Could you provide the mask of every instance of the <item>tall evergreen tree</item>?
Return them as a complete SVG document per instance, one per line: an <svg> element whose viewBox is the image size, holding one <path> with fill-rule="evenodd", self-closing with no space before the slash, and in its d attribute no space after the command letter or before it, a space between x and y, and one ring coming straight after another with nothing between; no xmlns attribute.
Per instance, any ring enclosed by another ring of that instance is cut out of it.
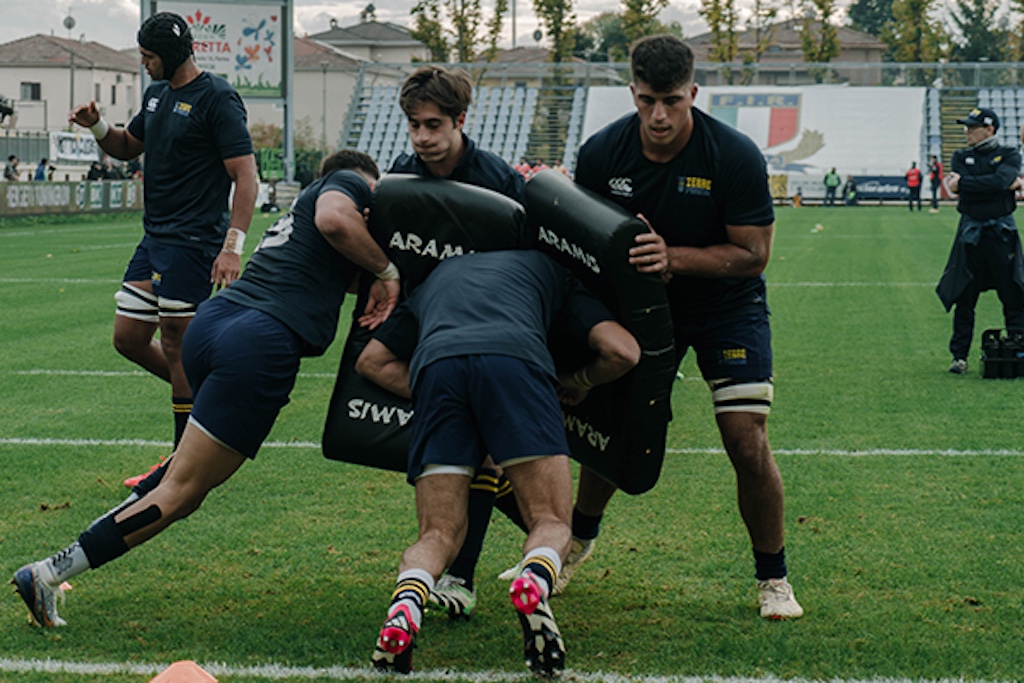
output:
<svg viewBox="0 0 1024 683"><path fill-rule="evenodd" d="M957 0L950 12L950 20L953 26L953 44L950 51L951 60L960 62L1003 61L1008 47L1006 26L1001 26L998 15L999 7L997 0Z"/></svg>
<svg viewBox="0 0 1024 683"><path fill-rule="evenodd" d="M881 37L885 25L889 22L892 15L893 0L855 0L848 9L848 15L851 27L855 29L877 37Z"/></svg>

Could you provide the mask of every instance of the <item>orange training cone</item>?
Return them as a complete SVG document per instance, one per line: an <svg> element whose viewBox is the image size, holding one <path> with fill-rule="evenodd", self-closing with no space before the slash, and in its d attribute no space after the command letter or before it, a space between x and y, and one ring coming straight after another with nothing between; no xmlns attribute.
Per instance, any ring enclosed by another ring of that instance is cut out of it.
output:
<svg viewBox="0 0 1024 683"><path fill-rule="evenodd" d="M150 681L150 683L216 683L217 679L205 671L193 661L189 660L182 660L174 663Z"/></svg>

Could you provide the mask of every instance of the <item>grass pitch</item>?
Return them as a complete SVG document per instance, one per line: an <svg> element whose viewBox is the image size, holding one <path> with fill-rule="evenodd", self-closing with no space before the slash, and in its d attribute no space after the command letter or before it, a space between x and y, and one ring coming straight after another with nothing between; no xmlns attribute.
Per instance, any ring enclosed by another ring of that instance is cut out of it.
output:
<svg viewBox="0 0 1024 683"><path fill-rule="evenodd" d="M776 358L776 396L769 431L787 487L787 542L791 579L807 615L787 624L758 619L749 542L735 506L734 478L718 439L707 392L690 357L675 388L666 462L658 487L644 496L615 498L593 557L553 606L568 647L568 665L578 678L679 676L697 679L914 679L1016 680L1024 669L1022 642L1024 477L1019 409L1024 382L981 379L978 341L983 328L1003 326L995 293L983 295L968 376L948 375L950 320L933 291L946 259L958 216L950 207L935 215L893 207L781 209L768 276ZM30 627L19 599L9 592L0 603L0 681L145 681L174 660L189 659L214 667L220 681L359 679L372 676L367 663L392 587L399 554L415 535L412 489L396 474L325 461L316 449L342 345L338 341L325 357L306 361L293 397L257 459L211 495L199 512L111 565L78 577L62 611L70 626L52 632ZM65 546L92 520L126 495L119 480L146 468L167 452L171 429L168 388L117 356L110 344L114 291L141 231L137 217L0 222L0 553L6 573ZM516 561L523 535L496 514L478 572L479 610L468 624L428 614L416 658L421 680L522 679L519 627L496 574Z"/></svg>

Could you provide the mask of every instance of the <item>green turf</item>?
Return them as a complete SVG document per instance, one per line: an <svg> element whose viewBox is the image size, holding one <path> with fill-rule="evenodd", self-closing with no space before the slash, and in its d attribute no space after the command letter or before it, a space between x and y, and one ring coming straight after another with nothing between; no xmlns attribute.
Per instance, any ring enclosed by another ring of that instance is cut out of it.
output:
<svg viewBox="0 0 1024 683"><path fill-rule="evenodd" d="M658 487L644 496L615 498L593 557L553 605L568 647L568 664L575 672L655 676L1016 680L1024 669L1022 642L1024 478L1018 409L1024 381L981 379L977 343L982 329L1003 325L995 294L983 295L968 376L948 375L950 319L933 293L955 230L956 212L910 214L903 208L780 209L769 279L776 360L776 397L769 428L787 489L787 545L792 579L807 615L787 624L757 618L749 543L735 507L734 477L720 446L705 388L690 357L675 388L666 462ZM77 577L62 612L71 625L51 632L31 627L16 595L0 600L0 659L164 665L183 658L232 666L365 667L388 601L400 552L415 536L412 490L396 475L324 460L315 448L267 448L187 520L105 568ZM119 479L147 468L166 448L119 445L21 445L12 439L170 439L168 387L149 376L50 374L56 371L132 372L110 346L114 290L140 232L137 216L77 221L0 221L0 554L5 572L59 549L126 493ZM496 574L516 561L523 534L497 515L477 573L480 607L469 624L427 616L416 668L469 673L521 671L518 627ZM296 443L318 442L341 345L310 361L269 440ZM145 681L148 674L16 674L0 670L3 682ZM246 676L220 676L221 681L261 680Z"/></svg>

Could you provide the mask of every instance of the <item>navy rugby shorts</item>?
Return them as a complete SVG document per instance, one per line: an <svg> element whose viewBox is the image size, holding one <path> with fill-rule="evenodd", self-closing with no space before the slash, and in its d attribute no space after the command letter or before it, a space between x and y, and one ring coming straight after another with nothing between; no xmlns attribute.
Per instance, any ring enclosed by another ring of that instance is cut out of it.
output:
<svg viewBox="0 0 1024 683"><path fill-rule="evenodd" d="M186 330L182 351L183 364L193 391L193 405L190 419L215 440L249 458L253 458L268 435L280 411L288 402L300 365L302 341L290 328L266 313L236 304L220 297L214 297L201 305L197 314Z"/></svg>
<svg viewBox="0 0 1024 683"><path fill-rule="evenodd" d="M688 349L692 347L696 352L698 365L705 380L729 378L757 383L773 377L771 335L767 303L757 302L727 311L692 317L675 321L675 336L677 363L681 361Z"/></svg>
<svg viewBox="0 0 1024 683"><path fill-rule="evenodd" d="M197 304L209 298L212 290L211 271L218 252L196 247L163 244L145 236L138 245L123 277L122 282L151 281L153 289L153 294L159 298Z"/></svg>
<svg viewBox="0 0 1024 683"><path fill-rule="evenodd" d="M489 453L498 464L508 460L525 457L565 455L569 452L554 382L542 368L533 363L505 355L470 355L440 359L420 370L413 397L414 417L412 421L408 479L412 484L427 465L456 465L477 468Z"/></svg>

